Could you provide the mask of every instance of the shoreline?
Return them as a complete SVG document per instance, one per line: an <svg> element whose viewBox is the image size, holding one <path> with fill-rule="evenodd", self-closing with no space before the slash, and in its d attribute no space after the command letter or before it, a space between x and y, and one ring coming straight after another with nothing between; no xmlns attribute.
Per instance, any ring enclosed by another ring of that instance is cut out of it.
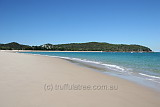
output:
<svg viewBox="0 0 160 107"><path fill-rule="evenodd" d="M160 92L159 86L160 86L159 84L154 83L151 81L146 81L149 82L150 83L145 83L147 82L143 80L141 79L143 78L140 79L134 75L129 75L125 74L125 75L120 74L119 76L118 72L116 75L114 71L114 73L109 70L105 70L104 68L97 67L93 65L89 64L85 64L81 62L73 61L75 60L70 60L62 58L59 59L63 59L68 61L79 66L91 69L92 70L103 74L108 76L112 76L118 78L131 82L131 83L146 87L147 88L149 88L155 91ZM126 77L127 76L129 77Z"/></svg>
<svg viewBox="0 0 160 107"><path fill-rule="evenodd" d="M86 106L84 107L93 106L102 106L109 105L115 107L121 107L125 106L132 107L136 106L139 107L146 106L158 107L160 104L159 99L160 101L160 92L155 91L153 90L120 78L102 74L103 73L96 72L88 68L82 67L72 63L59 58L49 57L39 55L27 54L4 52L0 52L1 61L0 64L0 87L1 85L0 94L1 94L0 98L3 103L0 103L1 106L6 107L10 105L16 105L18 100L20 101L19 105L23 107L27 105L31 107L37 105L40 107L49 106L57 106L62 107L68 105L71 107L80 106ZM43 89L43 84L64 84L69 83L67 84L97 85L101 85L105 84L109 85L118 85L118 90L113 91L109 90L98 90L94 91L89 90L85 91L65 90L55 91L53 92L49 91L45 92ZM14 98L15 95L17 99ZM6 98L11 97L8 99ZM54 100L54 102L51 101Z"/></svg>
<svg viewBox="0 0 160 107"><path fill-rule="evenodd" d="M120 72L119 73L114 71L111 71L111 69L105 69L103 66L103 64L97 64L98 62L91 61L89 60L85 60L78 58L74 58L59 56L46 55L38 54L34 54L32 52L31 55L35 55L44 56L58 58L69 61L70 62L79 66L83 67L88 68L97 72L99 72L105 75L108 75L123 79L134 83L145 87L150 88L156 91L160 92L159 87L160 89L160 85L159 83L148 80L144 79L146 78L139 77L142 76L142 74L141 72L141 75L138 73L136 74L137 73L133 74L133 72L131 76L130 73L126 74L125 73L123 74L119 74ZM31 53L25 53L24 51L24 54L29 54ZM143 74L144 75L147 75L148 77L148 75L146 74ZM150 76L151 76L153 75L149 75ZM157 78L159 78L158 76Z"/></svg>
<svg viewBox="0 0 160 107"><path fill-rule="evenodd" d="M141 51L60 51L46 50L0 50L1 51L3 51L6 52L4 51L9 52L116 52L129 53L157 53L153 51L149 52Z"/></svg>

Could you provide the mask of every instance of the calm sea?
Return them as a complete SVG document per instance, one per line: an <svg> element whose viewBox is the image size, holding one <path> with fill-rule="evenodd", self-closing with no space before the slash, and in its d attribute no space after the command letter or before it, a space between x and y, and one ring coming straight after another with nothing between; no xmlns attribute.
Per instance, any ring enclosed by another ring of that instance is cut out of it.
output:
<svg viewBox="0 0 160 107"><path fill-rule="evenodd" d="M98 71L111 75L116 76L142 84L160 90L160 53L157 52L153 53L132 53L114 52L26 52L24 53L37 54L51 56L55 57L59 57L79 64L84 66L89 67Z"/></svg>

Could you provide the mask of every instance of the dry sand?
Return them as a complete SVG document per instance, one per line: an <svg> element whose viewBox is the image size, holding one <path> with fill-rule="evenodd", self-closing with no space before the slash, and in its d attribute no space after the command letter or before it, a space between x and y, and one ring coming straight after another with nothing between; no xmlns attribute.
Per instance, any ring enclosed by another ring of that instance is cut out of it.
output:
<svg viewBox="0 0 160 107"><path fill-rule="evenodd" d="M160 107L160 93L146 87L144 87L126 80L102 74L98 72L93 71L88 68L81 67L69 62L62 59L49 57L46 56L30 55L18 53L0 52L0 107L108 107L106 106L113 107ZM67 87L74 84L75 86L80 85L84 86L88 86L92 89L86 89L70 90L72 89ZM111 90L111 88L107 88L107 90L99 89L103 87L93 89L93 86L98 87L103 85L108 86L116 86L116 90ZM65 86L66 87L61 87L61 91L54 87L57 83L57 85ZM63 85L67 83L69 85Z"/></svg>

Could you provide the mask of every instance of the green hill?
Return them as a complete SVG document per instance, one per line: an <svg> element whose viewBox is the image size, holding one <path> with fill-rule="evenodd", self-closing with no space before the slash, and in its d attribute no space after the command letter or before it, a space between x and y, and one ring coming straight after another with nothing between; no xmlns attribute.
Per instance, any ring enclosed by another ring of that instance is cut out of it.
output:
<svg viewBox="0 0 160 107"><path fill-rule="evenodd" d="M32 47L27 45L23 45L15 42L11 42L11 43L4 44L0 44L0 49L3 50L32 50Z"/></svg>
<svg viewBox="0 0 160 107"><path fill-rule="evenodd" d="M118 44L112 44L101 42L94 42L82 43L78 43L62 44L55 45L51 44L46 44L39 46L34 46L22 45L15 42L11 42L13 43L4 44L0 44L0 48L1 50L5 49L10 50L48 50L65 51L102 51L111 52L109 51L116 52L149 52L153 51L149 48L144 46L138 45L134 45Z"/></svg>
<svg viewBox="0 0 160 107"><path fill-rule="evenodd" d="M142 51L148 52L153 51L147 47L142 46L138 45L132 45L116 44L103 43L95 42L89 42L87 43L76 43L66 44L54 45L54 46L53 50L57 50L68 51L109 51L107 52L112 51L126 52L130 51L128 52L133 51L139 51L137 52Z"/></svg>

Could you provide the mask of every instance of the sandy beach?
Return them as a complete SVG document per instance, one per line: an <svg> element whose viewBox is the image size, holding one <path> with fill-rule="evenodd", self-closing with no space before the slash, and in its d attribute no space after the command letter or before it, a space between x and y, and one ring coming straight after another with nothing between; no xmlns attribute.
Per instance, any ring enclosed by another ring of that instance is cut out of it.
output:
<svg viewBox="0 0 160 107"><path fill-rule="evenodd" d="M107 107L105 106L116 107L160 107L160 92L154 90L137 84L123 79L111 76L105 75L99 72L92 71L91 69L79 66L68 61L62 59L44 56L36 55L30 55L28 54L0 51L0 107Z"/></svg>

